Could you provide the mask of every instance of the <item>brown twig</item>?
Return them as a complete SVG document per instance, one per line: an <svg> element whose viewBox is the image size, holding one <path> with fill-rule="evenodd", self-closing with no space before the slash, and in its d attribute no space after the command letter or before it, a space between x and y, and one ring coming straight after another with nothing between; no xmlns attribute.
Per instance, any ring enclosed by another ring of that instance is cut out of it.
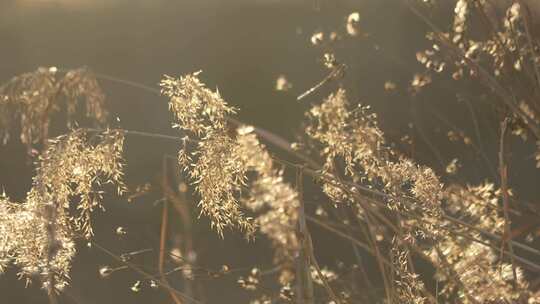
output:
<svg viewBox="0 0 540 304"><path fill-rule="evenodd" d="M299 231L300 239L302 246L302 252L307 255L304 257L308 265L313 265L317 272L319 277L323 283L323 285L332 300L337 304L341 304L341 301L330 286L325 276L323 275L314 253L311 235L307 226L304 208L303 195L303 172L301 169L301 165L297 169L297 189L299 193L299 200L300 204L299 209ZM311 294L312 299L314 294Z"/></svg>
<svg viewBox="0 0 540 304"><path fill-rule="evenodd" d="M313 285L310 268L310 259L305 246L301 246L299 249L299 253L296 260L297 284L297 300L299 303L312 304L314 303L314 294ZM303 177L301 169L297 167L296 174L296 185L300 203L298 212L299 216L298 221L298 235L303 245L305 231L307 230L306 225L306 217L303 202Z"/></svg>
<svg viewBox="0 0 540 304"><path fill-rule="evenodd" d="M192 229L192 221L190 212L188 204L186 202L184 197L182 196L183 192L179 194L172 188L168 180L164 178L161 184L162 189L165 199L166 200L171 203L174 209L179 216L181 223L183 227L183 241L182 252L189 255L194 250L193 246ZM191 295L192 291L192 285L190 280L185 280L184 283L186 292ZM169 156L164 156L164 172L168 171L167 170L166 160L172 158ZM202 297L203 293L201 290L198 295ZM191 268L196 265L191 264ZM190 260L189 263L193 263Z"/></svg>
<svg viewBox="0 0 540 304"><path fill-rule="evenodd" d="M367 229L371 238L375 255L379 269L382 277L386 295L388 303L392 303L392 291L390 283L387 276L387 272L383 262L382 263L383 257L379 248L374 230L373 222L370 212L365 207L364 209L366 222L367 224ZM363 207L366 204L362 204Z"/></svg>
<svg viewBox="0 0 540 304"><path fill-rule="evenodd" d="M163 203L162 215L160 237L160 245L159 254L158 269L161 279L168 284L170 283L167 280L164 268L166 249L167 232L168 220L168 201L166 198ZM175 293L169 291L170 296L176 304L183 304L183 302L179 299ZM167 169L165 158L163 164L163 183L167 183L167 172L166 167Z"/></svg>
<svg viewBox="0 0 540 304"><path fill-rule="evenodd" d="M163 281L169 284L167 280L166 275L164 271L164 265L166 249L166 239L168 219L168 203L166 199L163 203L162 219L161 223L160 242L158 269L162 281ZM173 301L177 304L182 304L183 302L179 299L175 293L169 290L169 294Z"/></svg>

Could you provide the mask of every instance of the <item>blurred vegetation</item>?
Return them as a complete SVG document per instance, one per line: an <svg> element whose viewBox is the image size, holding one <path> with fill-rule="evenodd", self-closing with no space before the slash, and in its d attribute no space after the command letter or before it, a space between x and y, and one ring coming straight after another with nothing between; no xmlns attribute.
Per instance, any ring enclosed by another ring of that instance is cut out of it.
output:
<svg viewBox="0 0 540 304"><path fill-rule="evenodd" d="M8 303L402 303L540 303L538 236L540 232L538 197L540 64L540 6L532 0L393 1L169 1L91 1L25 0L0 2L0 36L4 60L0 61L1 184L5 190L0 200L0 268L0 289Z"/></svg>

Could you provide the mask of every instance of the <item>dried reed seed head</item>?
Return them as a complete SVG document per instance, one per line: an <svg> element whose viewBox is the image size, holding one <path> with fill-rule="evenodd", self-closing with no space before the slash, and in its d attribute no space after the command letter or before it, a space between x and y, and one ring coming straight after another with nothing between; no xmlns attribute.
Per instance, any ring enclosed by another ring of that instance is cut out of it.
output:
<svg viewBox="0 0 540 304"><path fill-rule="evenodd" d="M420 280L419 275L411 271L409 262L410 254L406 247L399 244L399 241L395 238L392 239L391 260L394 266L394 270L396 290L396 300L400 303L404 303L419 304L430 303L425 296L428 293L423 282Z"/></svg>
<svg viewBox="0 0 540 304"><path fill-rule="evenodd" d="M162 94L170 98L169 107L175 116L177 123L175 127L191 132L196 136L200 137L196 151L192 153L186 152L186 144L179 154L179 163L186 170L190 169L189 173L197 191L201 197L199 204L202 214L209 216L213 226L221 236L225 228L236 226L250 234L255 230L250 218L245 217L238 203L236 194L241 188L245 178L245 169L238 162L233 152L234 148L234 141L227 133L226 115L236 112L221 97L218 92L211 92L197 77L200 72L177 78L166 76L161 82Z"/></svg>
<svg viewBox="0 0 540 304"><path fill-rule="evenodd" d="M238 195L246 181L247 167L240 161L239 156L235 152L235 144L233 140L226 136L212 136L201 141L198 146L197 157L196 161L193 163L190 175L197 191L201 197L199 204L203 214L209 216L212 221L212 225L222 236L224 228L228 228L236 226L250 235L254 232L255 227L252 222L251 218L245 216L238 202Z"/></svg>
<svg viewBox="0 0 540 304"><path fill-rule="evenodd" d="M307 134L321 144L321 156L326 160L322 174L345 176L354 181L356 177L379 189L397 198L388 201L390 209L398 208L406 212L402 223L405 233L404 243L413 242L417 238L428 239L432 245L430 253L438 270L438 279L446 281L443 294L449 295L457 292L467 304L473 299L481 303L492 302L500 300L511 302L528 293L519 268L517 268L518 277L517 290L512 285L512 266L499 262L496 253L492 248L467 239L461 238L443 227L448 227L487 242L483 237L472 231L446 221L442 216L446 208L455 216L479 229L500 235L503 231L504 221L501 217L498 208L499 193L489 184L472 187L451 186L444 190L440 181L431 169L419 166L404 158L396 158L394 154L385 147L383 136L376 123L375 116L370 116L365 109L350 111L345 91L340 89L323 101L321 105L313 107L308 114L311 123L306 130ZM402 302L423 303L427 300L421 290L423 284L415 274L406 269L404 254L396 252L398 266L398 294ZM348 185L329 182L323 185L323 189L332 200L354 202L356 198ZM456 273L459 281L463 283L465 290L450 279ZM407 204L400 202L400 197L413 197L414 201ZM417 212L420 219L406 217L408 212ZM340 167L344 167L344 172L338 172ZM359 217L363 219L363 214L359 212ZM438 251L444 255L438 257ZM383 187L378 186L382 180Z"/></svg>
<svg viewBox="0 0 540 304"><path fill-rule="evenodd" d="M482 85L492 89L494 84L485 80L485 75L495 75L494 81L498 82L505 87L518 87L526 89L512 90L513 99L518 101L518 107L512 110L529 130L538 129L539 121L530 117L538 117L538 113L534 104L535 97L530 94L537 85L535 78L530 75L535 74L538 68L538 44L532 31L534 22L534 16L537 5L533 5L527 1L480 1L458 0L455 7L452 33L429 34L428 38L432 40L449 40L464 53L457 56L453 46L442 49L438 46L424 52L424 56L418 59L428 68L437 71L449 66L456 69L451 76L458 81L467 75L476 80L480 80ZM468 35L466 26L474 26L473 18L481 18L490 23L486 32L481 35L472 34ZM526 139L525 127L515 133ZM528 109L523 108L522 103L526 104ZM505 13L496 13L502 9ZM473 35L477 40L470 39ZM443 56L434 56L438 53Z"/></svg>
<svg viewBox="0 0 540 304"><path fill-rule="evenodd" d="M85 68L81 68L68 71L58 85L66 99L68 116L68 126L71 126L71 119L75 114L78 102L84 101L86 112L86 116L95 120L100 123L105 123L108 115L105 109L105 95L100 86L96 78Z"/></svg>
<svg viewBox="0 0 540 304"><path fill-rule="evenodd" d="M520 268L516 267L517 275L516 289L512 283L513 279L512 266L499 260L499 251L488 246L490 240L472 229L450 222L439 220L438 225L443 225L451 228L445 232L440 232L436 241L428 253L437 269L436 279L446 283L440 294L448 297L457 292L466 304L475 301L479 303L490 303L500 301L507 303L513 302L519 298L530 296ZM474 227L500 236L504 230L504 220L501 216L498 207L499 191L494 188L493 184L486 184L476 186L466 186L452 185L446 188L444 192L445 209L453 216ZM457 285L453 277L457 278L462 284ZM468 234L469 238L459 236ZM480 243L474 239L484 243ZM446 262L442 262L443 258Z"/></svg>
<svg viewBox="0 0 540 304"><path fill-rule="evenodd" d="M489 183L485 183L477 186L466 186L452 185L447 187L444 192L444 196L449 213L458 216L469 223L475 225L475 227L480 228L491 233L502 234L504 225L504 219L500 216L499 203L500 194L499 190L495 189L494 185Z"/></svg>
<svg viewBox="0 0 540 304"><path fill-rule="evenodd" d="M101 206L102 194L93 188L106 183L115 183L119 192L123 192L125 188L122 182L122 162L121 158L123 137L120 131L106 131L91 137L82 130L75 130L70 133L51 140L47 149L39 158L33 184L24 203L13 203L5 195L0 198L0 231L3 237L0 241L0 252L2 269L12 264L20 269L20 276L28 278L36 276L42 280L42 288L60 290L68 284L71 262L76 252L74 238L81 236L90 237L92 233L90 218L92 211ZM76 212L70 212L72 205L75 205Z"/></svg>
<svg viewBox="0 0 540 304"><path fill-rule="evenodd" d="M512 269L511 265L498 260L498 252L487 246L479 243L453 237L450 237L438 244L446 259L450 263L450 267L453 274L448 272L448 267L438 264L436 277L440 280L446 283L440 294L448 298L456 291L465 303L473 303L473 300L479 303L494 303L501 300L505 303L513 303L518 299L524 297L528 297L529 293L520 268L516 267L517 275L516 289L512 284L513 278ZM457 279L464 285L462 287L456 284L455 280L450 279L457 275ZM430 254L438 261L440 261L437 253L433 252ZM482 237L473 233L471 236L482 239Z"/></svg>
<svg viewBox="0 0 540 304"><path fill-rule="evenodd" d="M395 160L392 151L386 146L382 131L378 127L375 115L368 113L368 108L361 106L354 110L350 110L349 103L344 90L339 89L336 93L332 94L319 106L314 106L308 114L311 123L306 129L306 133L321 144L321 156L325 159L324 173L333 175L336 169L336 163L344 162L344 175L352 179L366 180L371 184L381 179L384 184L385 190L393 194L408 195L409 193L403 191L404 186L412 183L410 191L421 203L418 207L432 215L437 214L441 197L442 185L432 170L426 167L421 167L406 159ZM338 198L342 201L354 201L351 192L344 191L343 185L326 183L322 188L332 198Z"/></svg>
<svg viewBox="0 0 540 304"><path fill-rule="evenodd" d="M83 68L67 71L62 78L55 67L47 68L42 67L33 72L20 75L15 77L0 87L0 125L1 129L0 134L4 143L9 140L14 122L18 121L21 128L20 138L22 142L29 145L42 142L48 139L48 131L52 115L61 110L65 103L68 127L71 126L77 109L81 103L85 103L86 117L102 125L106 121L107 113L104 106L105 96L94 75L87 68Z"/></svg>
<svg viewBox="0 0 540 304"><path fill-rule="evenodd" d="M237 152L241 157L240 161L246 165L249 171L255 172L256 176L249 185L249 190L242 201L245 206L253 211L259 211L265 208L269 210L264 213L259 214L254 222L260 227L260 231L273 241L277 251L277 258L290 260L294 258L299 248L299 242L295 234L298 217L298 209L300 205L297 191L284 181L283 172L275 169L270 155L266 149L252 132L253 127L240 127L237 138L238 148Z"/></svg>
<svg viewBox="0 0 540 304"><path fill-rule="evenodd" d="M270 155L256 137L251 126L238 127L235 139L228 132L227 115L236 112L221 97L219 93L208 90L196 73L177 78L167 76L161 81L162 93L170 98L170 108L177 120L177 127L191 132L200 138L193 153L184 150L179 153L179 162L187 170L200 197L201 213L209 217L212 225L222 237L225 228L237 227L251 235L257 227L275 243L279 256L286 258L293 258L299 245L294 234L299 203L296 191L283 180L282 172L275 169ZM254 219L245 215L244 208L257 215ZM248 179L248 173L254 177Z"/></svg>
<svg viewBox="0 0 540 304"><path fill-rule="evenodd" d="M177 123L176 127L193 132L197 135L203 137L207 136L212 132L224 132L226 125L226 116L235 113L235 109L227 104L221 97L218 91L213 92L207 88L197 77L201 72L197 72L178 78L176 78L165 75L160 84L162 94L170 98L169 107L175 116Z"/></svg>

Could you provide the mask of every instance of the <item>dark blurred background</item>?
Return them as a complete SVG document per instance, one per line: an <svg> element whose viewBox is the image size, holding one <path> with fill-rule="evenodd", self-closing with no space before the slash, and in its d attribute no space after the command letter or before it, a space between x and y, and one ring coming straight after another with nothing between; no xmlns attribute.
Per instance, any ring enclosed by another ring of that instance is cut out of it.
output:
<svg viewBox="0 0 540 304"><path fill-rule="evenodd" d="M328 73L319 61L325 50L311 45L310 38L314 32L344 31L347 16L356 10L361 16L359 37L344 37L336 44L335 52L339 60L348 66L343 83L352 101L370 105L379 115L380 123L391 143L420 162L434 167L439 175L444 175L444 168L455 156L461 159L460 182L475 184L491 178L488 163L496 164L498 123L479 92L468 90L470 95L456 96L457 89L444 72L423 92L412 97L408 88L414 74L423 70L415 58L416 51L426 48L429 43L424 39L427 27L399 1L248 0L0 0L0 83L18 74L35 70L39 65L66 68L88 67L97 73L135 82L156 88L163 74L175 76L203 70L202 78L211 89L217 87L228 102L239 108L239 119L269 130L292 141L300 131L304 113L310 104L318 101L337 86L332 82L301 102L295 98L318 82ZM108 212L96 214L96 241L118 254L148 248L155 251L138 257L135 262L156 268L161 207L153 202L160 198L159 193L150 193L127 203L125 199L109 198L105 204ZM110 257L82 243L73 266L72 283L60 303L168 303L166 293L145 287L137 294L129 289L141 277L131 271L122 271L102 280L98 272L100 265L118 265ZM101 79L101 83L107 95L108 107L123 128L174 135L166 99L144 90ZM272 254L264 242L247 243L239 236L229 232L222 241L210 230L206 219L200 219L195 226L194 240L200 266L218 270L224 263L239 273L253 265L271 268ZM163 154L176 155L178 144L157 139L128 137L126 142L127 182L131 189L148 182L155 185L161 171ZM30 186L33 167L27 156L25 147L13 139L7 146L0 146L0 183L10 197L22 201ZM538 197L538 174L532 163L534 150L515 139L509 181L523 199L532 202ZM1 303L47 303L46 295L35 284L25 289L23 280L16 280L16 270L12 269L0 277ZM237 274L219 278L202 277L207 303L244 303L247 293L237 286ZM458 126L479 142L488 159L484 162L470 147L448 141L447 133L452 125ZM349 250L348 246L327 248L324 234L316 244L322 263L332 266ZM432 17L445 29L451 23L451 8L441 5ZM283 73L292 84L292 88L286 92L274 90L276 79ZM471 112L486 132L476 138ZM407 134L414 140L414 148L403 145L399 138ZM125 227L129 234L120 237L114 233L117 226ZM396 90L384 90L387 80L396 83Z"/></svg>

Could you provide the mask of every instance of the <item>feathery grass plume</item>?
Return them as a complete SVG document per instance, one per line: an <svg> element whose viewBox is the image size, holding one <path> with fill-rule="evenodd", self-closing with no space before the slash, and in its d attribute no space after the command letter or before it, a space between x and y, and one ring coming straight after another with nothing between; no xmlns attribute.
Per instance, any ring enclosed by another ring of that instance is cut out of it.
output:
<svg viewBox="0 0 540 304"><path fill-rule="evenodd" d="M437 225L449 228L439 234L432 246L426 252L436 267L436 279L445 283L440 293L449 300L456 292L464 303L490 303L502 300L508 303L531 296L528 286L524 279L520 268L516 266L517 280L514 287L512 265L499 260L498 251L485 244L490 244L490 240L474 230L446 220L439 219ZM491 183L473 187L471 186L464 187L457 185L452 185L446 188L443 193L444 211L478 229L499 235L504 232L504 220L498 213L498 192ZM460 283L450 277L455 275ZM483 242L483 244L473 240L474 239ZM468 239L462 235L469 235Z"/></svg>
<svg viewBox="0 0 540 304"><path fill-rule="evenodd" d="M319 105L313 106L308 114L311 123L306 129L307 134L322 145L321 150L321 156L326 160L321 173L333 176L340 176L356 183L365 183L393 195L402 196L414 196L420 203L414 206L425 220L417 224L421 227L432 232L437 231L432 225L434 220L440 217L440 200L442 196L442 185L438 178L430 168L418 166L411 161L404 158L400 158L386 146L382 131L378 127L375 114L368 113L369 108L360 105L356 110L350 110L345 90L339 88L336 93L332 94ZM322 186L324 191L334 202L355 201L352 196L344 191L342 186L351 188L344 185L326 183ZM399 207L399 202L394 200L395 207ZM343 172L340 172L340 164L343 164Z"/></svg>
<svg viewBox="0 0 540 304"><path fill-rule="evenodd" d="M464 187L460 185L450 185L445 188L444 195L446 209L451 214L482 230L501 235L504 231L504 220L499 213L499 206L498 202L500 197L500 191L496 189L492 183L485 183L477 186L468 186Z"/></svg>
<svg viewBox="0 0 540 304"><path fill-rule="evenodd" d="M448 271L445 267L437 267L436 279L445 283L444 288L439 293L449 299L456 291L460 298L463 298L463 303L474 303L469 297L480 303L494 303L498 301L504 301L504 303L512 303L521 298L529 296L528 286L523 277L521 268L517 267L517 280L515 289L512 283L513 279L513 274L512 265L500 261L495 250L483 244L465 239L465 238L449 234L447 238L438 244L446 259L450 262L450 266L463 286L458 286L454 281L450 279ZM431 256L437 265L441 265L438 253L433 249ZM482 239L480 235L476 233L467 234L477 239Z"/></svg>
<svg viewBox="0 0 540 304"><path fill-rule="evenodd" d="M392 241L392 247L391 252L392 262L395 268L396 299L397 303L420 304L429 303L428 299L424 296L429 293L425 289L424 283L419 279L419 275L410 270L409 259L410 261L410 254L408 250L399 245L399 242L395 237Z"/></svg>
<svg viewBox="0 0 540 304"><path fill-rule="evenodd" d="M78 129L49 141L49 146L39 158L36 174L31 188L24 203L11 202L5 194L0 197L0 260L2 269L12 264L20 269L19 275L30 280L33 276L42 280L42 287L49 290L61 290L68 284L71 262L75 254L75 239L81 235L87 238L92 237L91 218L92 211L101 207L102 193L95 190L95 186L99 186L105 183L114 183L119 193L125 192L125 187L122 181L122 155L123 136L122 132L112 130L91 136L83 130ZM74 205L77 211L70 211Z"/></svg>
<svg viewBox="0 0 540 304"><path fill-rule="evenodd" d="M260 214L255 219L255 224L260 227L260 231L273 241L278 261L293 261L298 251L300 245L295 233L298 220L298 211L300 204L297 192L283 179L283 171L275 169L271 156L253 133L253 127L245 126L237 129L237 148L236 152L240 157L240 161L251 171L257 175L248 186L249 190L246 196L242 199L242 203L251 210ZM262 209L267 211L261 214Z"/></svg>
<svg viewBox="0 0 540 304"><path fill-rule="evenodd" d="M487 88L496 96L496 100L509 110L523 126L517 125L513 134L523 135L526 129L538 139L540 135L540 123L537 119L539 108L535 101L538 100L540 84L540 57L538 40L532 36L532 24L523 1L515 1L508 5L505 16L499 19L494 17L488 17L489 6L486 1L475 1L461 0L456 4L453 39L449 33L440 32L437 28L433 28L434 32L428 34L428 40L434 40L433 48L419 53L418 60L428 68L438 72L442 71L439 67L443 63L455 70L452 76L457 80L467 76ZM475 12L482 21L490 21L485 24L488 31L474 40L466 38L464 34L467 15L472 14L471 7L475 8Z"/></svg>
<svg viewBox="0 0 540 304"><path fill-rule="evenodd" d="M414 242L419 239L430 240L422 243L437 269L437 279L446 282L443 293L450 297L455 291L466 304L474 300L480 303L492 302L499 300L512 301L529 294L527 286L521 275L521 270L517 268L518 278L515 289L512 283L512 266L499 260L496 251L487 246L460 236L454 232L460 232L486 242L491 243L476 232L445 220L443 214L448 212L477 228L499 234L503 233L504 221L497 211L498 195L491 184L463 188L456 185L444 189L440 181L431 169L417 165L410 160L398 156L386 147L382 131L378 128L375 115L367 113L367 108L361 107L352 112L347 109L348 102L344 90L340 89L331 95L319 106L314 106L308 115L312 121L306 130L308 135L322 144L321 153L325 160L322 173L337 179L336 183L323 185L323 189L334 202L355 201L355 188L347 192L342 189L351 189L343 180L361 183L392 195L387 201L389 209L404 212L404 218L400 222L405 234L404 239ZM413 205L401 201L401 197L414 197ZM408 217L413 212L416 217ZM456 284L456 276L461 284ZM407 271L400 274L408 276Z"/></svg>
<svg viewBox="0 0 540 304"><path fill-rule="evenodd" d="M101 124L106 121L107 113L104 107L105 96L93 74L86 67L67 71L64 76L60 77L57 68L53 67L49 68L40 67L36 71L16 76L0 87L0 135L5 145L10 137L10 131L13 127L15 121L19 120L21 131L20 138L23 143L29 145L44 142L48 139L48 132L51 119L55 113L61 110L64 102L66 107L68 127L72 125L72 119L79 105L84 102L86 110L86 116L93 121Z"/></svg>
<svg viewBox="0 0 540 304"><path fill-rule="evenodd" d="M525 2L521 1L508 2L505 16L499 19L488 15L487 10L489 5L488 1L465 1L459 0L456 6L453 35L439 31L433 26L434 33L429 33L428 38L435 41L433 48L421 54L416 58L428 68L435 69L437 62L445 62L456 70L452 76L456 80L466 77L488 88L490 93L495 95L495 100L500 102L506 115L514 117L512 133L526 139L531 133L537 141L540 137L537 102L540 74L539 69L538 40L531 35L531 23ZM485 244L493 243L475 231L446 221L440 223L455 233L442 234L437 245L440 250L433 246L430 255L436 265L441 265L438 258L440 254L444 255L463 286L457 286L449 277L446 267L437 267L438 278L447 281L442 293L448 296L456 291L460 297L467 295L466 303L475 300L479 303L503 302L508 303L524 299L534 302L535 298L527 288L527 283L523 280L520 267L516 267L515 283L513 267L498 256L498 252ZM451 185L444 191L445 211L476 228L499 235L503 234L505 222L499 211L498 191L490 183L474 187ZM474 40L461 34L466 29L467 15L471 13L468 6L473 7L484 23L485 32ZM471 237L483 243L472 241ZM459 236L466 235L470 238Z"/></svg>
<svg viewBox="0 0 540 304"><path fill-rule="evenodd" d="M95 77L87 68L80 68L67 71L63 78L57 84L66 100L68 123L68 127L72 127L72 118L75 114L78 104L84 101L85 107L85 115L99 123L103 123L106 121L108 114L104 107L105 99L105 95Z"/></svg>
<svg viewBox="0 0 540 304"><path fill-rule="evenodd" d="M213 92L205 87L197 77L199 73L194 73L177 79L166 75L161 82L162 94L170 98L169 107L175 116L178 123L174 127L187 131L199 138L196 151L190 154L186 151L186 145L179 153L179 164L186 170L191 169L189 173L201 198L199 204L202 213L210 218L213 226L222 237L224 228L237 227L249 234L253 233L255 228L252 219L245 216L238 202L238 194L245 183L247 169L234 151L236 146L233 138L228 135L226 115L236 112L221 97L217 91ZM192 163L192 157L197 158Z"/></svg>
<svg viewBox="0 0 540 304"><path fill-rule="evenodd" d="M433 248L429 254L435 263L440 265L439 254L443 254L451 267L467 290L463 291L448 279L448 274L444 267L437 268L436 279L447 282L440 293L449 297L455 290L460 294L467 292L479 303L489 303L502 300L509 302L525 297L530 296L520 268L516 267L517 277L516 287L512 285L513 277L512 265L501 261L497 255L497 251L488 246L460 236L466 234L489 245L490 241L477 232L465 227L447 222L443 224L451 228L454 233L448 233L442 237L437 245L440 251ZM471 186L464 187L457 185L452 185L445 189L444 196L446 208L450 214L478 229L500 235L504 232L504 219L499 215L498 206L498 200L499 194L492 184L486 183L475 187Z"/></svg>
<svg viewBox="0 0 540 304"><path fill-rule="evenodd" d="M178 122L177 127L190 132L198 137L196 151L190 155L184 150L179 153L179 162L189 173L201 198L199 203L202 213L210 217L213 226L222 237L224 228L237 227L251 235L257 227L277 245L278 255L284 257L292 257L299 246L295 234L295 226L298 218L297 211L299 204L297 193L283 179L282 172L274 169L270 155L252 132L254 128L247 126L238 128L236 138L228 134L229 128L226 120L226 116L235 112L221 97L218 92L212 92L197 78L198 72L178 78L166 77L161 81L162 93L170 98L170 109L175 115ZM258 215L256 219L245 216L242 205ZM255 177L248 179L248 174Z"/></svg>
<svg viewBox="0 0 540 304"><path fill-rule="evenodd" d="M383 134L378 126L375 114L369 113L369 108L359 105L355 110L350 110L345 90L339 89L320 104L313 106L307 114L310 123L306 128L306 134L320 144L320 154L325 161L321 172L323 176L327 176L332 182L323 181L323 190L331 200L337 203L349 202L355 204L359 203L358 198L359 190L350 184L359 184L376 189L390 195L386 202L388 209L403 212L407 217L399 221L403 233L402 238L407 242L416 243L418 239L429 240L429 243L436 243L446 232L441 228L442 216L441 200L442 196L442 185L435 173L429 168L420 166L411 161L396 154L386 145ZM368 227L371 231L382 229L381 223L370 221L362 204L357 216L360 220L368 222ZM405 204L401 197L414 197L414 204ZM389 284L385 283L388 300L392 298ZM401 275L411 278L412 274L406 272ZM407 300L418 301L415 295ZM412 213L417 216L407 216Z"/></svg>

